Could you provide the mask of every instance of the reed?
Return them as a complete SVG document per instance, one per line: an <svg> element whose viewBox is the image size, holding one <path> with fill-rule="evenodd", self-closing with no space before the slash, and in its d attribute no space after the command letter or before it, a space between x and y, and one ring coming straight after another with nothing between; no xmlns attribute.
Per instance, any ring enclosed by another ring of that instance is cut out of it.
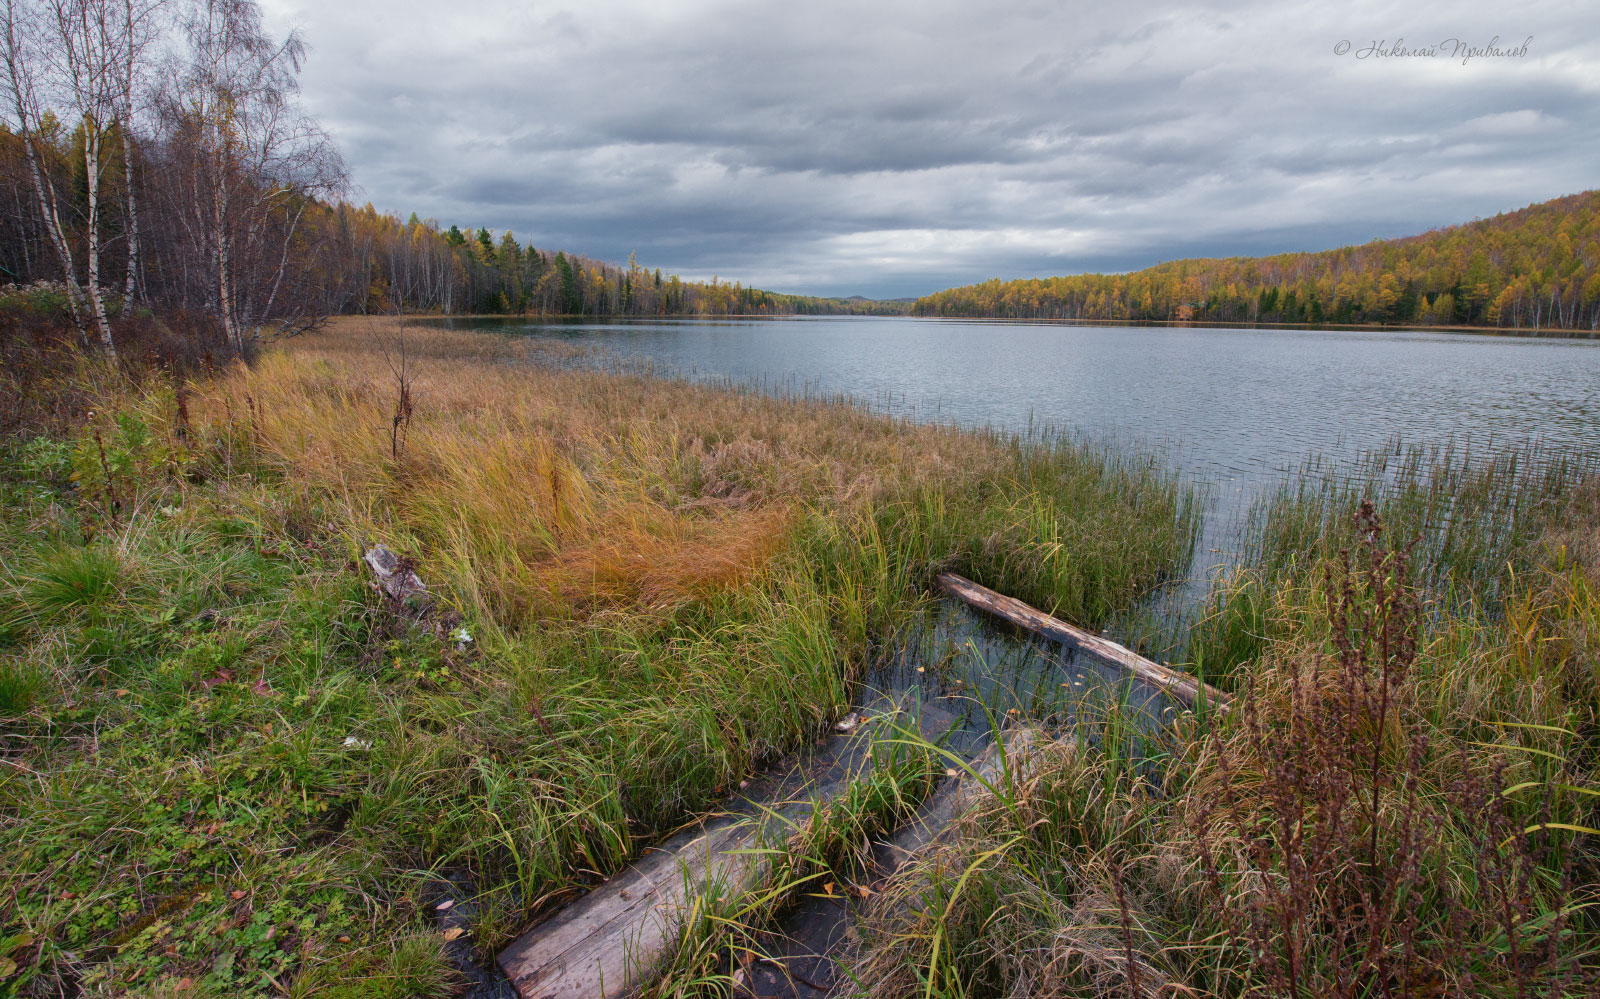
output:
<svg viewBox="0 0 1600 999"><path fill-rule="evenodd" d="M1424 520L1419 512L1449 505L1419 489L1415 464L1394 495L1397 527L1364 503L1339 518L1321 483L1284 490L1325 504L1292 543L1273 530L1290 518L1260 518L1250 544L1259 557L1305 546L1291 568L1265 558L1219 585L1233 632L1203 621L1212 649L1230 649L1236 711L1150 730L1113 711L1077 720L1076 737L1026 783L1002 788L966 816L966 834L885 887L869 922L859 978L873 996L1115 995L1308 996L1582 996L1600 987L1600 933L1594 889L1600 870L1600 766L1592 736L1600 719L1600 688L1593 665L1600 577L1600 525L1592 479L1531 476L1547 490L1531 501L1456 465L1453 481L1467 492L1454 511L1476 511L1477 525ZM1500 453L1493 468L1527 467L1518 456Z"/></svg>

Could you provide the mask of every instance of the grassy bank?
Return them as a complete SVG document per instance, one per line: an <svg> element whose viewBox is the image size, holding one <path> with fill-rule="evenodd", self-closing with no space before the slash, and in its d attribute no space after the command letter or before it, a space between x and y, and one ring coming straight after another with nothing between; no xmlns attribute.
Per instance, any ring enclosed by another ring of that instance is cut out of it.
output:
<svg viewBox="0 0 1600 999"><path fill-rule="evenodd" d="M1081 728L1023 785L991 797L965 818L963 835L879 893L860 979L871 996L1119 995L1322 996L1591 996L1600 988L1600 927L1594 909L1600 874L1600 658L1600 514L1592 462L1568 456L1426 447L1366 456L1353 467L1310 466L1253 514L1243 568L1218 584L1189 641L1191 664L1236 692L1235 711L1151 733L1115 716Z"/></svg>
<svg viewBox="0 0 1600 999"><path fill-rule="evenodd" d="M924 608L930 575L951 568L1092 626L1127 608L1187 563L1196 527L1192 496L1160 470L1062 442L903 424L840 402L784 399L578 366L514 340L352 321L197 380L127 376L84 363L51 420L5 443L0 577L0 988L22 995L448 995L453 983L434 907L469 892L479 913L468 940L486 956L548 907L621 865L643 844L714 802L742 777L823 732L889 637ZM378 597L358 561L379 540L401 554L436 595L428 613Z"/></svg>

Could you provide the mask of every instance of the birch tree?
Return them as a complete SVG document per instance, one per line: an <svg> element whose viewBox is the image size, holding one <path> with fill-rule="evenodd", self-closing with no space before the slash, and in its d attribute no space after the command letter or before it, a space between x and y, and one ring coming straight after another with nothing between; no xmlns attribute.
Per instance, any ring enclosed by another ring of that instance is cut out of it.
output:
<svg viewBox="0 0 1600 999"><path fill-rule="evenodd" d="M102 246L100 192L106 160L106 129L118 116L120 89L120 50L114 0L55 0L49 5L48 20L54 28L45 51L56 55L50 70L59 82L65 107L81 122L83 163L86 192L83 224L87 297L103 347L114 356L115 350L100 277Z"/></svg>
<svg viewBox="0 0 1600 999"><path fill-rule="evenodd" d="M46 108L51 35L40 6L15 0L4 0L3 45L7 115L23 150L38 217L61 270L68 295L69 308L76 327L86 335L86 295L79 284L72 245L63 215L63 199L50 170L50 153L46 128ZM108 329L102 331L102 343L115 355Z"/></svg>
<svg viewBox="0 0 1600 999"><path fill-rule="evenodd" d="M101 277L104 247L101 189L108 164L108 129L115 125L123 152L129 262L126 298L132 298L137 260L137 229L131 146L135 83L143 56L155 32L154 16L165 0L5 0L4 45L8 108L25 148L41 221L63 271L75 320L83 330L91 317L104 350L116 355ZM43 126L48 114L59 121L78 121L81 140L74 140L73 155L82 158L84 184L83 215L75 228L65 216L68 199L59 191L46 161L48 136ZM80 286L72 236L74 229L82 235L84 283Z"/></svg>
<svg viewBox="0 0 1600 999"><path fill-rule="evenodd" d="M117 29L112 40L116 49L117 119L122 146L124 213L127 264L124 279L124 305L135 303L139 295L140 235L138 187L135 180L135 151L136 119L140 110L141 75L147 63L146 55L151 45L160 37L163 26L160 16L167 4L165 0L123 0L114 9L119 16L114 23Z"/></svg>
<svg viewBox="0 0 1600 999"><path fill-rule="evenodd" d="M188 61L177 70L177 85L162 103L180 174L174 212L182 216L181 229L207 285L204 303L215 311L229 339L240 352L268 317L277 317L280 327L291 329L321 318L296 285L309 263L304 253L295 253L306 211L320 198L335 195L343 185L343 167L329 138L298 103L298 77L306 49L297 32L276 43L263 32L259 7L251 0L198 0L184 22Z"/></svg>

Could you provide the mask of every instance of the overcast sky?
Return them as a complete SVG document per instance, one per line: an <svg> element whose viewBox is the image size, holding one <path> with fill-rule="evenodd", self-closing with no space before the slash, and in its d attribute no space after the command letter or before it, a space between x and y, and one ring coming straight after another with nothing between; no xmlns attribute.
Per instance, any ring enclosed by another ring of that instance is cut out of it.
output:
<svg viewBox="0 0 1600 999"><path fill-rule="evenodd" d="M1215 3L910 2L786 3L443 0L263 0L272 29L300 28L313 51L304 76L305 99L342 145L359 198L394 212L513 232L522 240L620 262L633 250L647 267L793 292L898 297L982 279L1135 268L1173 257L1319 249L1446 225L1600 185L1600 14L1593 3L1332 3ZM1526 46L1526 55L1467 59L1454 46L1486 47L1496 35L1504 51ZM1444 44L1434 55L1381 55L1371 44L1418 49Z"/></svg>

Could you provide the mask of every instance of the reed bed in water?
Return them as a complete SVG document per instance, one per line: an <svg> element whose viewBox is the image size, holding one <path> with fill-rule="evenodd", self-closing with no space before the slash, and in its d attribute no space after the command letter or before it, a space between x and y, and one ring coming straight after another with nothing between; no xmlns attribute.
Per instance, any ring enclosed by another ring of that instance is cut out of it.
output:
<svg viewBox="0 0 1600 999"><path fill-rule="evenodd" d="M450 990L446 948L488 955L545 910L727 792L755 768L815 738L845 705L878 640L922 607L933 572L954 569L1094 627L1187 566L1196 527L1192 493L1151 464L1057 441L903 424L840 401L777 397L593 368L511 339L351 320L190 384L116 381L97 387L95 415L73 431L6 443L0 562L0 979L27 995L79 988L110 994L428 995ZM372 593L358 557L378 540L399 552L437 595L423 623ZM440 932L437 907L449 901L473 912L467 937Z"/></svg>
<svg viewBox="0 0 1600 999"><path fill-rule="evenodd" d="M1600 455L1550 450L1542 445L1472 444L1462 441L1396 442L1343 461L1314 457L1254 503L1241 528L1242 544L1238 562L1210 591L1180 652L1190 665L1226 688L1238 665L1255 660L1288 618L1272 606L1281 594L1302 590L1328 562L1361 541L1354 512L1365 499L1381 508L1389 537L1409 545L1413 583L1425 594L1427 614L1497 614L1519 578L1560 557L1559 548L1572 542L1564 525L1578 517L1600 478Z"/></svg>

